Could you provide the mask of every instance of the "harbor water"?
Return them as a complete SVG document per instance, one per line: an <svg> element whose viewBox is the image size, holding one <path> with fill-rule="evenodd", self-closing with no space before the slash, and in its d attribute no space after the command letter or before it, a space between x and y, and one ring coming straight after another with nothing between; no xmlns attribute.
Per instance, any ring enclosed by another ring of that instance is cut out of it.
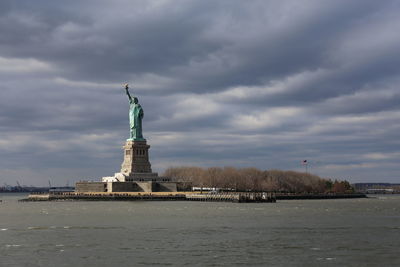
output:
<svg viewBox="0 0 400 267"><path fill-rule="evenodd" d="M365 199L310 200L282 200L275 203L245 203L169 201L131 201L111 202L105 201L17 202L27 196L22 194L0 194L0 266L400 266L400 195L383 195Z"/></svg>

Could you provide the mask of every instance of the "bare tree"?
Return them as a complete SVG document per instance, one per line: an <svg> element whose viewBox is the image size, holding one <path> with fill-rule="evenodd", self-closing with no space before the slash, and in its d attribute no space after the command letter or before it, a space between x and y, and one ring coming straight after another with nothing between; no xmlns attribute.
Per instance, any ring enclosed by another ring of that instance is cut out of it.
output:
<svg viewBox="0 0 400 267"><path fill-rule="evenodd" d="M213 167L205 169L197 167L173 167L166 170L164 175L172 178L181 184L183 188L189 188L193 186L200 187L208 187L219 188L227 190L248 191L269 191L282 192L305 193L321 193L330 191L345 192L350 192L352 189L349 183L346 181L332 183L330 180L321 178L321 177L307 173L291 171L273 170L264 171L254 168L244 168L240 169L232 167L227 167L221 168L217 167Z"/></svg>

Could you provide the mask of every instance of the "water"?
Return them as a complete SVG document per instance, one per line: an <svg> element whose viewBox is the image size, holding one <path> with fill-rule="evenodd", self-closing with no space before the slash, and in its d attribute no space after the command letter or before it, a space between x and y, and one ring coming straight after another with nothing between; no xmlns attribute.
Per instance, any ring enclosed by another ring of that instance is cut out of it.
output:
<svg viewBox="0 0 400 267"><path fill-rule="evenodd" d="M23 195L0 194L3 201L0 205L0 266L181 266L380 266L400 266L400 196L383 196L368 199L280 201L276 203L262 203L256 204L185 202L38 202L18 203L17 199L23 198Z"/></svg>

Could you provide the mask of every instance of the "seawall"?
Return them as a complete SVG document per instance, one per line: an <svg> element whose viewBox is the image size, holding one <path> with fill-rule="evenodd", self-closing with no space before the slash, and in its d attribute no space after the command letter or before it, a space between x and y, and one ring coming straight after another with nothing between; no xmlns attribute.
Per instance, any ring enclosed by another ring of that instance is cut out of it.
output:
<svg viewBox="0 0 400 267"><path fill-rule="evenodd" d="M296 194L268 193L244 192L232 192L210 193L188 192L154 192L150 193L138 192L115 192L111 193L105 192L53 192L49 193L38 193L30 194L27 199L23 199L19 201L186 201L233 202L247 203L252 202L275 202L279 200L333 199L364 198L368 197L364 194Z"/></svg>
<svg viewBox="0 0 400 267"><path fill-rule="evenodd" d="M69 201L73 200L80 201L80 200L87 201L195 201L224 202L276 202L275 195L274 193L253 193L249 192L207 193L202 194L197 192L154 192L150 193L136 192L115 192L111 193L103 192L51 192L53 193L39 194L30 194L27 199L23 199L19 201Z"/></svg>

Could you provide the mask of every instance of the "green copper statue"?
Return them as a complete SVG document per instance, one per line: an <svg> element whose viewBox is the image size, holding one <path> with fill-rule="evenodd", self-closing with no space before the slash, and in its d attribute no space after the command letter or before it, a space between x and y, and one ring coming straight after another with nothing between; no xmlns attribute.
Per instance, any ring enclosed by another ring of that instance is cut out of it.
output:
<svg viewBox="0 0 400 267"><path fill-rule="evenodd" d="M126 84L125 87L130 103L129 115L130 123L130 138L127 140L139 141L146 140L143 138L142 131L142 121L144 114L143 110L141 106L138 102L138 98L134 97L132 98L130 94L128 88L129 90L128 84Z"/></svg>

